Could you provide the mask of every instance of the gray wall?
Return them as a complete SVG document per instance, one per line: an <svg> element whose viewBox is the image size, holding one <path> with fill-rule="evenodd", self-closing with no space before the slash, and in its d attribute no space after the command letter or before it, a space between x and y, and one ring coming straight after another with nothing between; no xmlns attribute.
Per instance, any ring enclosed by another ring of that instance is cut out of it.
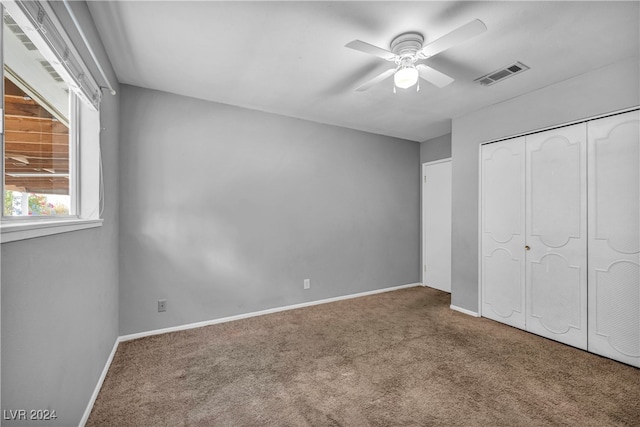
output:
<svg viewBox="0 0 640 427"><path fill-rule="evenodd" d="M107 94L102 104L101 114L103 131L101 139L103 154L106 201L103 227L2 244L2 311L2 358L2 409L56 409L58 419L54 422L33 421L32 425L78 425L118 335L118 176L117 169L118 147L118 98ZM103 65L108 70L112 83L117 83L107 58L97 37L85 3L71 2ZM54 4L62 19L68 21L62 4ZM30 425L23 421L16 423L3 420L2 425ZM78 46L82 43L74 36Z"/></svg>
<svg viewBox="0 0 640 427"><path fill-rule="evenodd" d="M479 283L478 270L478 211L479 143L581 119L634 106L640 105L640 76L638 58L633 58L579 76L486 108L453 120L452 127L453 188L452 285L452 304L473 311L477 311Z"/></svg>
<svg viewBox="0 0 640 427"><path fill-rule="evenodd" d="M419 282L419 143L411 142L129 86L123 86L121 108L121 137L120 332L124 335L326 298ZM168 299L167 313L157 313L157 299ZM311 290L303 290L303 279L311 278Z"/></svg>
<svg viewBox="0 0 640 427"><path fill-rule="evenodd" d="M452 138L451 134L446 134L420 143L420 163L424 163L449 158L451 157L451 144Z"/></svg>

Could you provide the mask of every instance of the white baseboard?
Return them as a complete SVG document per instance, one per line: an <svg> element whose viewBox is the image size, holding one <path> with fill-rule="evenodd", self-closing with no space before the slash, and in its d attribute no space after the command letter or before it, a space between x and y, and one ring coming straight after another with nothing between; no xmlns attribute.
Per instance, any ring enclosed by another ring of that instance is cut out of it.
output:
<svg viewBox="0 0 640 427"><path fill-rule="evenodd" d="M451 303L450 308L453 310L469 315L475 317L479 317L479 314L476 312L459 307L452 304Z"/></svg>
<svg viewBox="0 0 640 427"><path fill-rule="evenodd" d="M418 286L422 286L421 282L409 284L352 294L286 306L259 311L199 322L160 329L125 335L119 337L119 342L127 341L149 336L191 329L217 324L253 317L317 305L382 293Z"/></svg>
<svg viewBox="0 0 640 427"><path fill-rule="evenodd" d="M120 337L118 337L115 342L112 350L108 358L91 397L80 422L78 427L84 427L89 417L99 393L107 374L112 362L120 341Z"/></svg>

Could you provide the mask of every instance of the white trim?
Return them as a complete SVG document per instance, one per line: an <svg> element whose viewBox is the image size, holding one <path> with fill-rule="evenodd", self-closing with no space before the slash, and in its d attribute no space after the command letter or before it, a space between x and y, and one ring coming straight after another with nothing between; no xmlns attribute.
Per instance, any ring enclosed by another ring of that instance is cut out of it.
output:
<svg viewBox="0 0 640 427"><path fill-rule="evenodd" d="M51 219L49 220L35 220L23 221L19 220L13 221L3 221L0 227L1 234L0 239L2 244L10 242L57 234L102 226L104 220L100 219L67 219L61 220Z"/></svg>
<svg viewBox="0 0 640 427"><path fill-rule="evenodd" d="M102 372L99 378L93 393L88 403L82 418L79 424L79 427L84 427L90 415L103 383L109 370L115 354L117 350L121 337L118 337L115 342L112 350L106 362Z"/></svg>
<svg viewBox="0 0 640 427"><path fill-rule="evenodd" d="M480 317L478 313L473 311L456 306L452 304L450 305L450 309L463 313L470 316L476 317Z"/></svg>
<svg viewBox="0 0 640 427"><path fill-rule="evenodd" d="M285 311L317 305L366 296L393 291L413 287L422 286L421 282L409 284L352 294L297 304L242 314L221 318L166 328L125 335L119 337L119 341L123 342L140 338L156 335L202 327L217 324L275 313Z"/></svg>
<svg viewBox="0 0 640 427"><path fill-rule="evenodd" d="M425 272L426 267L425 264L425 234L424 230L425 226L424 215L424 206L425 202L423 199L424 193L424 189L426 177L425 169L427 162L421 164L420 189L420 255L420 278L423 286L425 286L426 281Z"/></svg>
<svg viewBox="0 0 640 427"><path fill-rule="evenodd" d="M478 303L477 307L479 317L482 317L482 305L483 301L482 294L483 290L482 271L482 236L483 218L482 199L483 177L482 150L483 144L479 144L478 147L478 201L478 270L477 283L478 293L477 297Z"/></svg>
<svg viewBox="0 0 640 427"><path fill-rule="evenodd" d="M74 127L79 139L76 167L78 180L76 187L78 200L76 215L84 220L99 219L100 215L101 179L101 135L100 112L93 110L83 102L77 102L77 122Z"/></svg>
<svg viewBox="0 0 640 427"><path fill-rule="evenodd" d="M72 92L69 97L70 107L69 128L69 160L70 178L69 183L70 199L70 213L80 218L80 209L81 205L80 192L80 183L81 179L80 168L80 157L81 153L80 146L80 131L79 127L81 123L80 110L80 103L78 97Z"/></svg>

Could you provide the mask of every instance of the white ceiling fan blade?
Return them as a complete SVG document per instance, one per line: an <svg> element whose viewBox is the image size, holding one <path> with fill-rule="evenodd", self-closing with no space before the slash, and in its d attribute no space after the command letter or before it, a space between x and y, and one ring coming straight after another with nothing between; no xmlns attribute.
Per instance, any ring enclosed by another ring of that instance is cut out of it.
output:
<svg viewBox="0 0 640 427"><path fill-rule="evenodd" d="M456 29L423 47L419 52L419 56L423 58L428 58L452 47L462 43L486 31L486 25L481 21L476 19Z"/></svg>
<svg viewBox="0 0 640 427"><path fill-rule="evenodd" d="M376 46L363 42L359 40L355 40L345 45L347 47L356 50L382 58L386 60L392 60L395 58L395 54L391 52Z"/></svg>
<svg viewBox="0 0 640 427"><path fill-rule="evenodd" d="M416 66L419 72L419 76L423 79L433 84L439 88L443 88L455 80L451 77L424 64L420 64Z"/></svg>
<svg viewBox="0 0 640 427"><path fill-rule="evenodd" d="M385 71L372 79L361 85L355 90L357 91L364 91L386 79L395 73L396 69L397 68L392 68Z"/></svg>

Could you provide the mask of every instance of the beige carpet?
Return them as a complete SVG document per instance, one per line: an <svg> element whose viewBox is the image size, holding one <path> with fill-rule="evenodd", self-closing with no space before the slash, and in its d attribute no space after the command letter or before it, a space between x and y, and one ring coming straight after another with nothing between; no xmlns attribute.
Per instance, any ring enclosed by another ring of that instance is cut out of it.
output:
<svg viewBox="0 0 640 427"><path fill-rule="evenodd" d="M88 422L88 426L563 426L640 426L640 370L485 319L475 318L450 310L449 294L422 287L402 290L121 343Z"/></svg>

